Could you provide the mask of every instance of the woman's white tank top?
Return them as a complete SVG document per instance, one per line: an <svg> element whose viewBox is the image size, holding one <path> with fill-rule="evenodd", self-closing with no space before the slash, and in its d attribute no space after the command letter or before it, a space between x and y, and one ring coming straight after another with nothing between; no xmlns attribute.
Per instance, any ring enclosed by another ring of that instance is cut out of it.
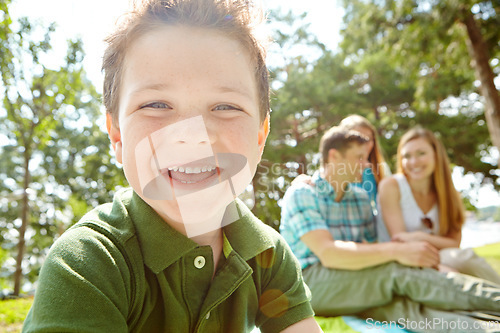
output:
<svg viewBox="0 0 500 333"><path fill-rule="evenodd" d="M425 214L418 205L412 193L411 188L404 174L395 174L393 177L397 180L400 192L400 207L401 207L406 229L409 232L418 231L422 231L434 234L439 234L439 209L437 203L432 207L430 211ZM377 216L377 224L378 238L379 242L390 241L391 237L390 237L382 217L383 212L377 199L379 213ZM422 222L422 218L426 218L424 217L430 218L432 222L433 226L432 230L425 226Z"/></svg>

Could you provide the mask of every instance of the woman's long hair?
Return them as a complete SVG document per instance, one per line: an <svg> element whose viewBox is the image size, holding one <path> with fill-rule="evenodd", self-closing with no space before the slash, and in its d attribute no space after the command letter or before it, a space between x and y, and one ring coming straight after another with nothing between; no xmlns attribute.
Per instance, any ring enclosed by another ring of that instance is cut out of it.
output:
<svg viewBox="0 0 500 333"><path fill-rule="evenodd" d="M369 154L368 160L371 164L373 173L377 184L379 184L380 180L387 176L386 171L388 167L383 156L382 150L379 143L378 136L376 129L365 117L358 115L350 115L342 120L339 125L340 126L348 129L353 130L358 127L362 127L367 129L371 131L374 140L374 144L372 149Z"/></svg>
<svg viewBox="0 0 500 333"><path fill-rule="evenodd" d="M397 153L397 173L404 173L402 163L402 158L401 151L403 146L410 141L419 138L425 138L433 148L435 160L435 169L432 176L432 184L433 188L436 193L438 202L439 212L440 235L445 236L450 233L460 231L465 219L465 214L463 204L460 195L455 188L452 180L449 160L443 145L431 131L420 127L416 127L411 129L403 135L399 142Z"/></svg>

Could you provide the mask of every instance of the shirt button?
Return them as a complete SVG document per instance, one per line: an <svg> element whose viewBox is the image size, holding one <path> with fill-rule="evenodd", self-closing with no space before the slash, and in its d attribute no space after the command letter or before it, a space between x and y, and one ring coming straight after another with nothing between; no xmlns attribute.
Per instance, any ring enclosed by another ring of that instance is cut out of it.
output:
<svg viewBox="0 0 500 333"><path fill-rule="evenodd" d="M199 269L203 268L205 265L206 261L204 257L202 256L197 256L194 260L194 266Z"/></svg>
<svg viewBox="0 0 500 333"><path fill-rule="evenodd" d="M210 317L210 312L208 312L206 316L207 321Z"/></svg>

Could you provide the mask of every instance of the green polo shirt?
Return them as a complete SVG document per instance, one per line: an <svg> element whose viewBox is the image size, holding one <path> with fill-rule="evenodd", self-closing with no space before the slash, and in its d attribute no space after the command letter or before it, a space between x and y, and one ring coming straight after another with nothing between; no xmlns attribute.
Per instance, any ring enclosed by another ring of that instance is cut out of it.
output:
<svg viewBox="0 0 500 333"><path fill-rule="evenodd" d="M213 277L214 264L211 246L200 246L171 227L160 218L131 188L117 193L112 204L103 205L93 210L67 231L54 243L41 270L33 305L24 323L23 332L249 332L256 326L263 332L278 332L290 325L313 315L309 302L310 293L303 281L299 264L282 237L255 217L241 202L237 203L242 215L241 219L224 227L223 254Z"/></svg>

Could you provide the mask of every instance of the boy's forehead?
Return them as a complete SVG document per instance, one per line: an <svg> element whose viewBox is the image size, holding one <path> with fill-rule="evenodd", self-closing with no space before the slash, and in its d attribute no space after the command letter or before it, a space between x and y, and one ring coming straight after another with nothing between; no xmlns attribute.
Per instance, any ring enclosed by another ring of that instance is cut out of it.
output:
<svg viewBox="0 0 500 333"><path fill-rule="evenodd" d="M175 75L188 79L190 74L198 81L205 80L219 84L216 88L222 92L235 92L252 99L258 100L257 83L254 71L254 66L249 54L239 42L226 36L215 30L196 28L184 26L170 26L166 25L152 30L136 37L130 44L125 54L121 85L136 90L160 90L176 83Z"/></svg>

